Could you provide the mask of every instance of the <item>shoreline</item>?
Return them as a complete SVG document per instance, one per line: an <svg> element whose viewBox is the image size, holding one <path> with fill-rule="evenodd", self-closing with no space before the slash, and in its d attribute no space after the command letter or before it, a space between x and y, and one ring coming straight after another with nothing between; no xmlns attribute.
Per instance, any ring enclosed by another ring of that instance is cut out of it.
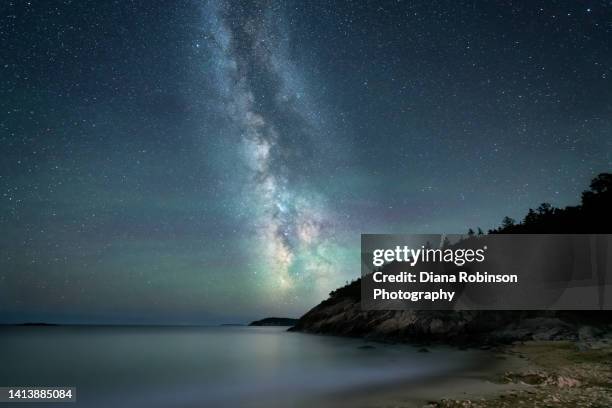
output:
<svg viewBox="0 0 612 408"><path fill-rule="evenodd" d="M508 355L499 351L468 349L461 349L450 346L436 345L427 347L428 352L433 353L453 347L457 353L474 353L474 360L469 364L457 368L449 372L421 379L400 380L383 385L376 385L366 386L361 389L341 392L331 397L326 396L327 404L320 405L325 407L344 408L354 407L373 408L394 407L409 408L424 407L444 399L461 400L469 400L477 398L491 398L504 392L511 392L520 390L525 387L520 384L503 383L498 380L509 370L523 370L526 366L526 362L517 356Z"/></svg>
<svg viewBox="0 0 612 408"><path fill-rule="evenodd" d="M432 383L428 381L396 384L364 398L353 400L345 406L376 408L391 407L411 408L415 407L438 408L486 408L526 406L535 407L553 406L563 408L567 408L579 406L592 407L612 406L612 342L606 341L585 348L577 342L563 341L531 341L507 346L499 350L490 352L490 357L495 359L495 363L461 371Z"/></svg>
<svg viewBox="0 0 612 408"><path fill-rule="evenodd" d="M577 407L597 407L612 406L612 345L609 338L589 344L567 341L531 341L509 346L504 352L508 355L516 356L525 361L524 367L508 371L497 381L507 384L519 384L522 389L507 391L476 400L464 399L442 399L427 405L432 408L454 408L465 407L482 408L526 406L552 406L564 408Z"/></svg>
<svg viewBox="0 0 612 408"><path fill-rule="evenodd" d="M472 364L445 374L419 380L398 381L382 385L371 385L358 390L344 391L326 397L326 402L316 406L339 408L386 408L390 407L405 408L494 408L501 407L512 408L517 406L542 407L552 406L563 408L580 406L597 408L612 405L612 335L597 342L586 344L574 341L535 341L519 342L492 350L461 349L457 348L457 352L475 352L476 361ZM427 347L428 351L434 353L446 347L439 345Z"/></svg>

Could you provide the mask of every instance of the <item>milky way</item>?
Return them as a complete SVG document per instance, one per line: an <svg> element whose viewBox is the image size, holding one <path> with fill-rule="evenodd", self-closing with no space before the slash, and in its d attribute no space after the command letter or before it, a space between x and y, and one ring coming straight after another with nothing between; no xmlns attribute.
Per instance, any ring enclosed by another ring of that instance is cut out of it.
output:
<svg viewBox="0 0 612 408"><path fill-rule="evenodd" d="M306 286L312 285L327 290L333 262L324 255L332 245L334 227L331 214L320 194L308 189L308 170L321 161L324 154L315 134L319 125L306 101L308 97L301 83L298 68L290 61L287 34L283 28L282 12L279 8L259 7L246 11L237 6L235 10L214 1L204 6L209 51L215 67L213 81L219 97L219 103L228 120L224 134L240 152L248 171L240 192L236 197L238 210L248 215L246 234L253 234L252 246L263 264L253 271L266 287L266 296L280 296L288 301ZM282 127L280 120L292 123L292 127ZM262 82L266 84L264 91L261 87Z"/></svg>

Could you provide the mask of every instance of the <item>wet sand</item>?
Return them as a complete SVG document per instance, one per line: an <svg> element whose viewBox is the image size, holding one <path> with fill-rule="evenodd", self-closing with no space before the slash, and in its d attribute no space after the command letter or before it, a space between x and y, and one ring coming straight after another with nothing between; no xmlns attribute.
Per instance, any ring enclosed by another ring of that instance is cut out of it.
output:
<svg viewBox="0 0 612 408"><path fill-rule="evenodd" d="M429 407L434 408L512 408L517 406L570 408L579 406L598 408L612 406L612 341L587 345L564 341L534 341L510 346L498 352L493 352L480 356L489 359L487 364L477 364L460 372L428 381L392 384L387 387L368 390L338 399L336 404L328 407L391 408Z"/></svg>
<svg viewBox="0 0 612 408"><path fill-rule="evenodd" d="M515 383L503 383L495 380L503 378L504 374L510 371L521 371L527 369L529 363L515 355L492 351L482 351L468 350L463 353L471 354L470 359L471 363L461 369L443 375L421 380L400 381L380 386L364 387L358 390L353 390L326 396L324 400L316 400L310 401L318 406L328 408L376 408L399 407L405 408L422 407L431 402L439 401L443 399L464 400L470 400L491 397L507 392L522 390L526 386ZM435 353L440 349L428 348L430 353Z"/></svg>

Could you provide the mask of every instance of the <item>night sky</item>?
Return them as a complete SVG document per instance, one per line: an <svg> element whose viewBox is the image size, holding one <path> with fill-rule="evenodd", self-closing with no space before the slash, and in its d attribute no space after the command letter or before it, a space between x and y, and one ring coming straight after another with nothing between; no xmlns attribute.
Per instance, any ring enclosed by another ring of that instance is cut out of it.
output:
<svg viewBox="0 0 612 408"><path fill-rule="evenodd" d="M43 321L85 323L206 323L234 322L272 315L299 316L345 282L359 276L359 233L463 233L470 227L492 228L507 214L518 219L544 200L557 206L574 205L594 175L612 169L612 1L417 1L375 2L35 1L2 1L0 19L0 322Z"/></svg>

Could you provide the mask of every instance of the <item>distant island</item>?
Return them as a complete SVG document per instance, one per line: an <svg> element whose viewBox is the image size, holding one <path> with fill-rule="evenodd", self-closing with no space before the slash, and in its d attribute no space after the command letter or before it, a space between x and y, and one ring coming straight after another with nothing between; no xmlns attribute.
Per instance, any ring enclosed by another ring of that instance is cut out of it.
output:
<svg viewBox="0 0 612 408"><path fill-rule="evenodd" d="M298 323L298 319L289 318L281 317L270 317L251 322L248 326L293 326Z"/></svg>

